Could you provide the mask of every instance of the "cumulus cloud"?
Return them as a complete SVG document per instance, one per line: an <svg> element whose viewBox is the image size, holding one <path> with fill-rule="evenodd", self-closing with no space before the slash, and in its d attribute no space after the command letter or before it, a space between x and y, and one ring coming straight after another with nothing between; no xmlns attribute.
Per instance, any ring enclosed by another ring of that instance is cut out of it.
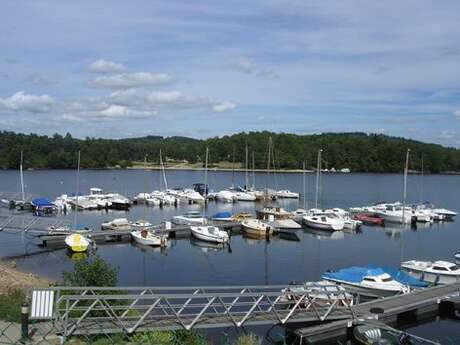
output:
<svg viewBox="0 0 460 345"><path fill-rule="evenodd" d="M273 70L258 67L252 60L246 57L240 57L235 63L231 64L230 63L230 68L239 72L244 73L250 75L254 75L258 77L276 77L277 75L275 74Z"/></svg>
<svg viewBox="0 0 460 345"><path fill-rule="evenodd" d="M232 110L236 108L236 104L232 102L228 101L223 101L225 102L222 102L213 106L213 110L216 112L224 112Z"/></svg>
<svg viewBox="0 0 460 345"><path fill-rule="evenodd" d="M48 95L37 95L27 94L22 91L20 91L7 98L1 99L0 97L0 106L9 110L19 111L23 110L35 113L46 112L50 110L55 103L54 99Z"/></svg>
<svg viewBox="0 0 460 345"><path fill-rule="evenodd" d="M96 73L115 73L124 71L126 69L124 65L120 63L117 63L112 61L101 59L99 59L91 64L89 68L91 72Z"/></svg>
<svg viewBox="0 0 460 345"><path fill-rule="evenodd" d="M123 73L114 75L106 76L102 76L97 78L90 82L90 85L94 87L106 88L115 89L126 89L142 87L147 86L162 85L170 83L172 78L168 74L162 73L154 74L156 73L142 72L135 73Z"/></svg>

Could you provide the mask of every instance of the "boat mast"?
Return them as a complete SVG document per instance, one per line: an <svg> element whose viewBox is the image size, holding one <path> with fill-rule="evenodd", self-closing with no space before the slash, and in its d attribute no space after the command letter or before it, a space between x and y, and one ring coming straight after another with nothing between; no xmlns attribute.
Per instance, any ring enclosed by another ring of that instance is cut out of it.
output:
<svg viewBox="0 0 460 345"><path fill-rule="evenodd" d="M20 174L21 192L22 202L25 203L25 197L24 184L23 167L23 150L21 150L20 163Z"/></svg>
<svg viewBox="0 0 460 345"><path fill-rule="evenodd" d="M410 149L407 149L406 156L404 173L403 192L403 204L402 219L403 225L405 222L405 208L406 204L407 188L407 181L408 169L409 159Z"/></svg>
<svg viewBox="0 0 460 345"><path fill-rule="evenodd" d="M235 188L234 184L235 174L235 146L233 146L232 153L232 182L231 189L233 189Z"/></svg>
<svg viewBox="0 0 460 345"><path fill-rule="evenodd" d="M248 177L248 147L246 142L245 151L245 189L247 190L249 184Z"/></svg>
<svg viewBox="0 0 460 345"><path fill-rule="evenodd" d="M315 203L315 208L318 208L319 191L320 187L321 168L321 157L322 149L320 149L318 150L317 163L317 167L316 184Z"/></svg>
<svg viewBox="0 0 460 345"><path fill-rule="evenodd" d="M144 222L146 218L146 210L147 200L146 196L147 192L147 159L148 155L146 154L144 158L144 200L143 215Z"/></svg>
<svg viewBox="0 0 460 345"><path fill-rule="evenodd" d="M420 202L422 205L424 201L423 200L424 193L423 186L424 168L423 154L422 153L421 160L421 171L420 188Z"/></svg>
<svg viewBox="0 0 460 345"><path fill-rule="evenodd" d="M79 193L79 182L80 166L80 162L81 154L79 149L78 154L77 166L76 183L76 203L74 219L74 228L76 231L77 227L77 215L78 211Z"/></svg>
<svg viewBox="0 0 460 345"><path fill-rule="evenodd" d="M306 198L307 200L306 187L306 170L305 172L306 166L306 161L304 161L303 164L303 185L304 205L303 204L305 211L307 208L307 203Z"/></svg>
<svg viewBox="0 0 460 345"><path fill-rule="evenodd" d="M168 188L167 181L165 173L165 170L162 158L162 151L160 147L160 166L161 166L163 182L165 190L169 189Z"/></svg>
<svg viewBox="0 0 460 345"><path fill-rule="evenodd" d="M252 151L252 177L253 179L252 184L252 188L255 192L255 164L254 151Z"/></svg>
<svg viewBox="0 0 460 345"><path fill-rule="evenodd" d="M206 147L205 162L204 179L204 185L205 203L207 200L208 191L207 184L208 166L208 159L209 149L210 148Z"/></svg>

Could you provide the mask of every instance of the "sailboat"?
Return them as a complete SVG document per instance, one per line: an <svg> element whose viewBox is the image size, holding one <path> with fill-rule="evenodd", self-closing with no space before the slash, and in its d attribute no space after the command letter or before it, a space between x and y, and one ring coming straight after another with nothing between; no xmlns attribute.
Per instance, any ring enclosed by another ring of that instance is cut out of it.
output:
<svg viewBox="0 0 460 345"><path fill-rule="evenodd" d="M87 252L90 242L88 238L83 235L79 233L74 233L69 235L65 239L65 243L69 250L73 252ZM79 197L79 184L80 162L80 151L78 151L77 173L76 180L76 209L74 217L74 226L76 232L78 207Z"/></svg>
<svg viewBox="0 0 460 345"><path fill-rule="evenodd" d="M224 231L220 230L217 226L213 226L204 224L203 225L191 226L191 231L192 235L201 240L210 242L219 243L224 243L228 242L229 238L228 234ZM207 186L207 178L208 156L209 152L207 147L206 149L205 164L204 185ZM205 209L204 207L203 215L203 219L207 219L205 217Z"/></svg>
<svg viewBox="0 0 460 345"><path fill-rule="evenodd" d="M309 227L315 229L331 231L336 231L343 230L345 223L343 219L335 216L331 214L327 214L318 209L318 204L320 196L321 180L322 149L319 148L317 158L317 167L315 201L315 208L309 211L310 212L302 217L304 224Z"/></svg>

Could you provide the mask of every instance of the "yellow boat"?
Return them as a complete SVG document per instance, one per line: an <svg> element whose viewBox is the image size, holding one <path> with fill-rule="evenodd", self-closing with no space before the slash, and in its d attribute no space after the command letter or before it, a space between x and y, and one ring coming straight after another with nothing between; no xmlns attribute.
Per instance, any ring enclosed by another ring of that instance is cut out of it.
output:
<svg viewBox="0 0 460 345"><path fill-rule="evenodd" d="M80 234L70 234L72 235L68 235L65 239L65 242L68 248L73 252L77 252L77 253L81 252L85 252L87 251L89 246L89 242L87 238L86 238Z"/></svg>

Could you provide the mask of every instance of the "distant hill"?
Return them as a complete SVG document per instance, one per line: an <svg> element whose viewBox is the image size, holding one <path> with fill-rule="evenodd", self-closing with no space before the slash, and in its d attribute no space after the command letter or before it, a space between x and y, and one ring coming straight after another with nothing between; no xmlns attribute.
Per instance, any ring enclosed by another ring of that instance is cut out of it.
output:
<svg viewBox="0 0 460 345"><path fill-rule="evenodd" d="M411 149L411 170L420 170L423 156L425 172L437 173L442 172L460 172L460 150L423 142L378 134L354 133L328 133L312 135L298 135L285 133L257 132L242 133L203 140L184 137L170 137L152 136L122 139L103 139L95 138L77 139L68 134L64 136L59 135L47 136L32 134L27 135L3 131L0 135L0 169L19 168L20 150L24 151L24 167L29 168L76 168L76 152L81 149L82 167L89 168L128 167L135 161L142 161L147 154L149 162L158 162L160 147L165 158L187 161L192 164L203 161L205 148L209 146L210 162L232 161L245 162L245 148L247 144L250 160L254 151L256 169L266 167L268 140L272 136L276 169L299 169L305 160L309 169L316 165L317 150L323 149L323 167L340 169L348 168L355 172L402 172L406 150Z"/></svg>

